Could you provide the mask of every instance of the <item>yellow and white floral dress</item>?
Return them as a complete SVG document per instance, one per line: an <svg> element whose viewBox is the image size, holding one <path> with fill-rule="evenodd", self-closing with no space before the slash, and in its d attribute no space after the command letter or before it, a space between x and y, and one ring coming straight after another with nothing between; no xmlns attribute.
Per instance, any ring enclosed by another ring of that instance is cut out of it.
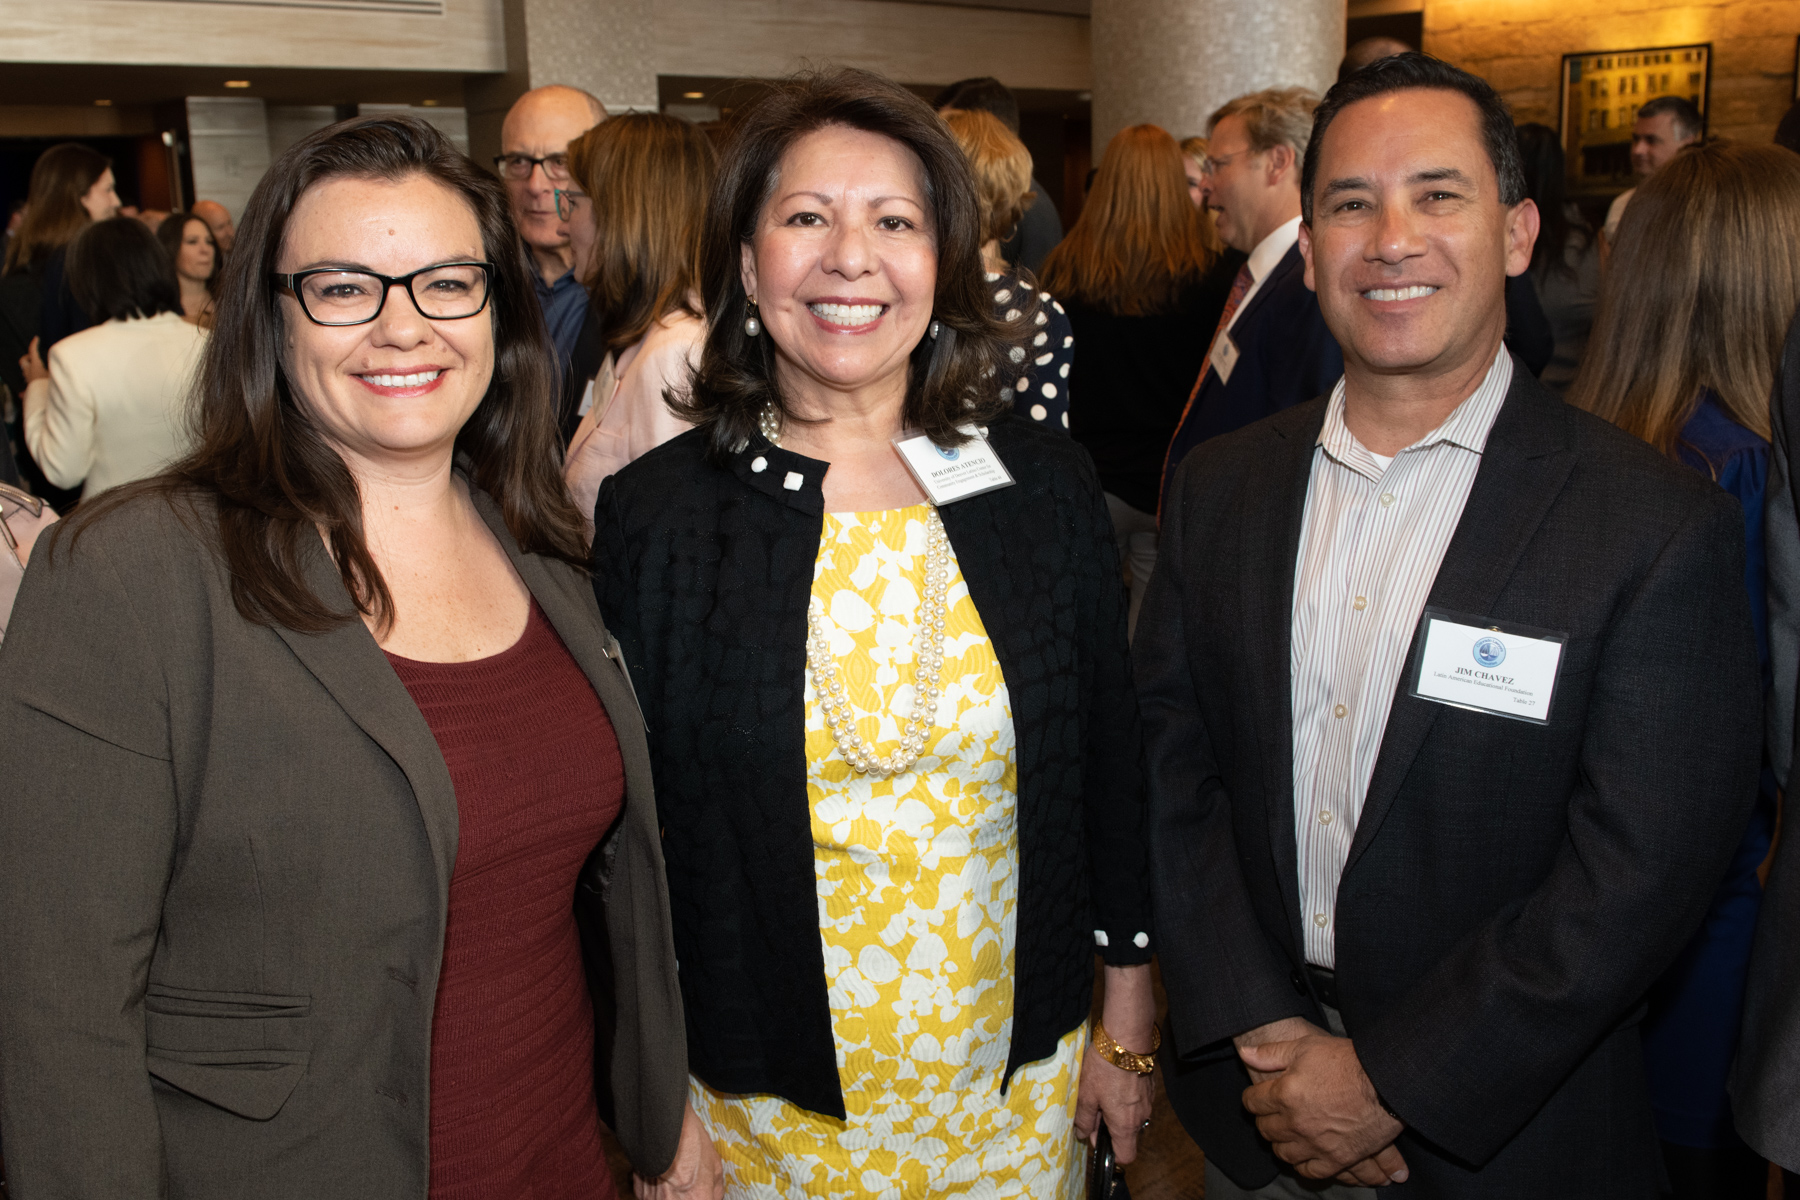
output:
<svg viewBox="0 0 1800 1200"><path fill-rule="evenodd" d="M1006 682L952 552L938 721L912 770L889 778L859 775L845 763L807 680L805 706L808 787L826 978L847 1121L812 1113L771 1095L726 1095L692 1079L691 1100L724 1159L728 1197L779 1200L945 1196L1061 1198L1081 1195L1083 1151L1072 1130L1085 1026L1063 1037L1053 1057L1019 1068L1003 1096L1001 1084L1011 1040L1018 861L1014 735ZM826 514L811 596L823 606L840 677L858 715L857 729L881 756L896 750L911 706L916 617L925 576L927 505L881 512Z"/></svg>

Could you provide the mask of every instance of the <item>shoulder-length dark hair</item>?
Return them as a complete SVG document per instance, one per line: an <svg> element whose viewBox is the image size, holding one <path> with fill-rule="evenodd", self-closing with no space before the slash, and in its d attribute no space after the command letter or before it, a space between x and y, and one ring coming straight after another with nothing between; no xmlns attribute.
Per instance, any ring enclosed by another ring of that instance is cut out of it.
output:
<svg viewBox="0 0 1800 1200"><path fill-rule="evenodd" d="M1541 281L1554 272L1574 279L1577 269L1568 260L1568 250L1584 251L1592 242L1592 230L1578 217L1572 221L1567 201L1565 157L1557 131L1539 123L1527 123L1518 126L1516 131L1527 194L1536 204L1540 217L1540 231L1534 246L1530 269Z"/></svg>
<svg viewBox="0 0 1800 1200"><path fill-rule="evenodd" d="M198 447L159 478L108 493L98 506L83 506L76 523L150 490L174 500L196 493L216 502L222 553L231 575L234 604L247 621L319 633L366 614L384 628L394 620L392 597L367 545L358 482L294 394L279 358L284 318L272 281L289 217L302 195L326 180L346 177L393 181L417 178L445 186L469 203L481 230L484 254L495 267L487 315L494 329L495 366L487 392L456 438L457 453L472 483L493 498L522 549L586 566L584 525L566 491L560 469L552 352L502 186L461 154L434 127L409 116L387 115L344 121L309 135L287 150L258 184L247 205L223 276L218 316L196 386ZM304 547L321 533L357 612L340 611L307 586Z"/></svg>
<svg viewBox="0 0 1800 1200"><path fill-rule="evenodd" d="M708 211L703 256L703 279L709 327L690 399L671 398L671 408L694 424L710 427L712 454L722 457L758 435L758 415L771 404L788 420L796 420L775 382L776 349L769 336L746 337L747 301L740 274L741 246L753 239L785 154L800 138L826 127L840 126L887 136L913 153L922 165L937 242L938 264L933 316L940 326L938 338L923 337L912 353L902 421L945 446L966 441L957 426L996 418L1011 407L996 381L1010 350L1030 337L1037 313L1035 291L1020 294L1009 322L996 315L983 278L980 256L980 217L975 187L964 155L939 117L920 98L891 80L864 70L843 68L800 74L777 83L735 116Z"/></svg>
<svg viewBox="0 0 1800 1200"><path fill-rule="evenodd" d="M98 321L152 317L164 312L182 314L178 287L166 253L154 235L134 217L116 217L89 225L70 245L66 262L66 277L74 299L88 315Z"/></svg>
<svg viewBox="0 0 1800 1200"><path fill-rule="evenodd" d="M1110 139L1088 197L1072 230L1044 261L1040 275L1042 286L1058 297L1079 300L1120 316L1140 316L1165 311L1177 304L1183 290L1204 276L1216 257L1209 245L1204 218L1191 201L1182 153L1174 137L1159 127L1145 124L1126 128Z"/></svg>
<svg viewBox="0 0 1800 1200"><path fill-rule="evenodd" d="M111 161L100 152L79 143L62 143L44 151L33 166L24 216L19 229L7 245L3 273L10 274L38 266L55 251L66 247L91 220L81 199L111 168Z"/></svg>
<svg viewBox="0 0 1800 1200"><path fill-rule="evenodd" d="M568 149L569 170L590 197L597 232L592 277L586 281L593 310L609 350L620 352L644 337L655 323L673 311L684 310L699 318L704 313L690 309L690 292L698 292L701 278L700 255L706 202L716 175L717 155L705 133L689 121L659 113L629 113L609 118L572 142Z"/></svg>
<svg viewBox="0 0 1800 1200"><path fill-rule="evenodd" d="M191 224L198 224L205 232L206 239L214 249L213 270L205 282L208 293L215 296L220 278L223 255L219 250L216 238L207 222L202 218L186 212L177 212L163 219L156 231L156 238L167 254L172 270L176 269L183 244L187 227ZM177 285L179 288L179 277L177 273Z"/></svg>

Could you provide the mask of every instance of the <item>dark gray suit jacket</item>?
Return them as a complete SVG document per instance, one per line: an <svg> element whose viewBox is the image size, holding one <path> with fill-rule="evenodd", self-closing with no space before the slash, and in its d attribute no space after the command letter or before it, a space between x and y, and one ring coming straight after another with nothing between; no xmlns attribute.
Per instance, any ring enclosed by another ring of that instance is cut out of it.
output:
<svg viewBox="0 0 1800 1200"><path fill-rule="evenodd" d="M1745 825L1758 773L1758 666L1742 577L1742 516L1731 497L1597 418L1564 406L1515 361L1515 377L1427 603L1462 613L1568 633L1550 723L1536 725L1410 697L1403 673L1337 896L1336 972L1341 1014L1373 1085L1409 1127L1400 1140L1412 1177L1393 1192L1432 1197L1649 1197L1660 1171L1636 1027L1641 998L1697 926ZM1239 1103L1248 1081L1228 1039L1290 1015L1323 1022L1303 966L1293 812L1290 631L1301 514L1326 402L1320 398L1199 446L1179 471L1134 649L1150 764L1153 887L1173 1050L1167 1088L1179 1114L1213 1161L1246 1187L1271 1178L1276 1162Z"/></svg>
<svg viewBox="0 0 1800 1200"><path fill-rule="evenodd" d="M1800 669L1800 481L1795 475L1800 429L1800 319L1791 325L1771 403L1772 435L1764 530L1768 575L1769 627L1774 683L1768 706L1766 729L1769 757L1786 795L1787 822L1768 876L1752 954L1739 1047L1730 1087L1738 1132L1759 1153L1791 1171L1800 1171L1800 838L1793 818L1791 767L1800 738L1796 725L1796 684Z"/></svg>
<svg viewBox="0 0 1800 1200"><path fill-rule="evenodd" d="M164 501L143 497L33 555L0 657L0 1131L12 1195L86 1200L425 1197L429 1175L429 1038L459 824L452 780L426 721L360 620L316 636L247 623L235 609L206 504L181 517ZM627 773L625 811L582 874L586 943L601 951L595 978L598 1060L612 1064L598 1097L639 1169L654 1175L673 1159L686 1087L685 1041L644 726L585 576L566 564L521 552L488 497L476 492L477 507L612 717ZM320 595L350 605L321 544L306 539L307 576Z"/></svg>

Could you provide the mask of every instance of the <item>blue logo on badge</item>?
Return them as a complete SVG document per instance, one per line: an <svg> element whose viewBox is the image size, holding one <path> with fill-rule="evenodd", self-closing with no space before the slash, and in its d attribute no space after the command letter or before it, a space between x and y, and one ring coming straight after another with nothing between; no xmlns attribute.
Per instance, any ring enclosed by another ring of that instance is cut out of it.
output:
<svg viewBox="0 0 1800 1200"><path fill-rule="evenodd" d="M1476 662L1486 668L1498 667L1505 659L1507 654L1505 645L1497 637L1487 636L1477 641L1473 648L1473 656Z"/></svg>
<svg viewBox="0 0 1800 1200"><path fill-rule="evenodd" d="M960 450L954 447L950 448L941 447L934 444L934 448L941 457L948 461L956 461L960 456Z"/></svg>

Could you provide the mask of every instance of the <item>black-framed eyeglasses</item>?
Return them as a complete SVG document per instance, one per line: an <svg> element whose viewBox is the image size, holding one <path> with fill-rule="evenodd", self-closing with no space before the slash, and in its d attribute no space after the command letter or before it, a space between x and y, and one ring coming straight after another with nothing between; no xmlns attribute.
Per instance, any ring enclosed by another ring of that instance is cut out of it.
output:
<svg viewBox="0 0 1800 1200"><path fill-rule="evenodd" d="M287 274L271 274L270 281L293 292L307 318L323 326L350 326L372 322L379 316L393 287L405 287L419 313L431 320L457 320L479 315L489 302L494 265L486 262L460 262L427 267L405 276L391 277L372 272L335 268L318 268Z"/></svg>
<svg viewBox="0 0 1800 1200"><path fill-rule="evenodd" d="M573 189L553 189L555 208L559 219L566 222L572 219L580 202L589 199L585 192Z"/></svg>
<svg viewBox="0 0 1800 1200"><path fill-rule="evenodd" d="M504 177L515 180L528 180L536 167L542 167L547 178L554 182L567 181L570 177L566 153L559 152L540 157L516 153L501 154L494 157L495 168Z"/></svg>

